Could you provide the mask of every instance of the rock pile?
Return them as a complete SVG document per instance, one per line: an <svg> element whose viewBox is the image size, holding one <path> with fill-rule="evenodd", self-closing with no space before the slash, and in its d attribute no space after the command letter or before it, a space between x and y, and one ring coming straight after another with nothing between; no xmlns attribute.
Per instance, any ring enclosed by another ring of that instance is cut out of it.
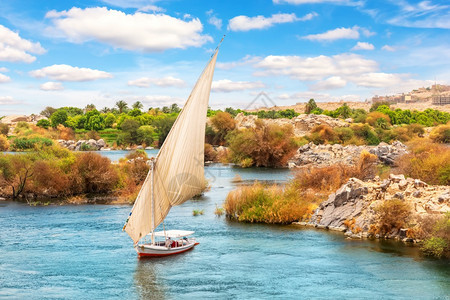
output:
<svg viewBox="0 0 450 300"><path fill-rule="evenodd" d="M335 127L344 127L349 126L349 123L340 119L334 118L324 115L305 114L301 114L293 119L287 119L283 118L277 119L263 119L263 121L267 123L271 123L281 125L287 124L293 126L295 136L303 136L309 134L310 132L315 126L324 124L334 128ZM255 115L244 115L243 113L239 113L235 118L237 124L237 128L241 129L244 128L255 128L255 121L259 118Z"/></svg>
<svg viewBox="0 0 450 300"><path fill-rule="evenodd" d="M319 228L345 232L348 237L355 238L371 237L369 230L372 225L376 225L377 219L377 212L376 208L386 201L390 201L398 199L408 204L411 209L409 218L413 221L428 215L441 215L450 211L450 188L447 186L430 186L418 179L406 178L402 175L395 175L391 174L389 179L382 181L377 177L373 180L365 182L355 178L352 178L338 190L329 196L328 200L321 203L314 213L309 222L301 222L296 224L302 225L313 226ZM399 230L395 229L384 237L391 238L406 239L405 235L406 229ZM347 225L353 220L352 229Z"/></svg>
<svg viewBox="0 0 450 300"><path fill-rule="evenodd" d="M357 162L362 151L365 150L376 155L381 162L390 165L394 165L396 159L402 155L407 153L407 146L397 140L390 145L385 143L381 143L377 146L357 146L353 145L343 146L339 144L329 145L316 145L311 142L299 148L296 155L289 161L289 168L307 166L312 164L315 166L327 166L339 163L351 165Z"/></svg>
<svg viewBox="0 0 450 300"><path fill-rule="evenodd" d="M110 148L106 148L107 146L106 142L102 139L94 140L96 139L90 139L88 140L80 140L76 141L72 140L58 140L59 145L68 149L72 151L78 151L83 150L84 144L88 149L89 150L106 150Z"/></svg>

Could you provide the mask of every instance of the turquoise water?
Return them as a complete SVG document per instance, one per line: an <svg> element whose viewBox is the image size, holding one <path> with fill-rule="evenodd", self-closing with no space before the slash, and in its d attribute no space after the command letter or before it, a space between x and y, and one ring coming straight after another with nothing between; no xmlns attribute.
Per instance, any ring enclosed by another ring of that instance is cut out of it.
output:
<svg viewBox="0 0 450 300"><path fill-rule="evenodd" d="M283 181L289 177L289 171L281 169L240 169L217 165L206 167L206 173L213 187L202 199L189 201L172 209L166 220L166 228L192 230L200 244L194 250L180 255L159 259L137 259L131 240L121 229L131 207L110 205L52 206L34 207L8 202L0 203L0 218L2 226L0 233L0 298L17 299L67 298L74 299L102 299L106 298L127 299L223 298L240 299L450 299L450 262L422 258L415 247L406 247L394 242L347 241L342 234L290 226L274 226L231 222L214 215L215 206L222 204L228 192L235 187L230 181L237 173L245 180L256 179L260 180ZM193 217L193 209L204 209L204 215Z"/></svg>

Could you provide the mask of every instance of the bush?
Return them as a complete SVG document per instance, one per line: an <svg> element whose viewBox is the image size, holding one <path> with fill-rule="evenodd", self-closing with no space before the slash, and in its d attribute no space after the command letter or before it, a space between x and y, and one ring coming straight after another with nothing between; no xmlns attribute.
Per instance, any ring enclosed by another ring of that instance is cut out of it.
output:
<svg viewBox="0 0 450 300"><path fill-rule="evenodd" d="M390 103L389 101L379 101L381 102L376 102L371 105L370 112L376 111L377 110L379 106L387 106L389 109Z"/></svg>
<svg viewBox="0 0 450 300"><path fill-rule="evenodd" d="M33 192L53 197L58 196L67 196L70 192L70 181L69 176L62 171L56 164L50 162L44 161L38 161L34 163L33 170Z"/></svg>
<svg viewBox="0 0 450 300"><path fill-rule="evenodd" d="M335 143L338 141L338 137L335 131L330 126L325 124L320 124L322 125L315 126L311 131L311 133L307 138L314 143L317 144Z"/></svg>
<svg viewBox="0 0 450 300"><path fill-rule="evenodd" d="M9 132L9 126L8 124L0 123L0 134L7 136Z"/></svg>
<svg viewBox="0 0 450 300"><path fill-rule="evenodd" d="M439 258L440 258L445 255L445 252L448 251L449 243L445 239L438 237L432 237L426 240L425 240L422 247L422 251L427 255L432 256Z"/></svg>
<svg viewBox="0 0 450 300"><path fill-rule="evenodd" d="M392 199L394 200L383 201L378 207L374 208L377 213L377 229L376 233L383 235L390 233L394 229L399 229L403 227L407 222L408 218L410 214L410 206L401 200L397 199Z"/></svg>
<svg viewBox="0 0 450 300"><path fill-rule="evenodd" d="M435 142L440 143L450 143L450 122L449 124L437 126L438 127L434 128L430 134L430 138Z"/></svg>
<svg viewBox="0 0 450 300"><path fill-rule="evenodd" d="M410 153L400 157L398 161L399 171L407 176L420 179L430 184L450 185L450 149L444 145L433 143L430 140L421 138L411 140L407 145L409 146Z"/></svg>
<svg viewBox="0 0 450 300"><path fill-rule="evenodd" d="M138 143L142 143L149 146L150 145L153 143L154 139L153 137L154 133L154 129L153 127L148 125L143 125L145 126L140 126L137 130L137 141Z"/></svg>
<svg viewBox="0 0 450 300"><path fill-rule="evenodd" d="M9 142L6 136L1 134L0 135L0 151L7 151L9 148Z"/></svg>
<svg viewBox="0 0 450 300"><path fill-rule="evenodd" d="M36 125L39 127L43 128L48 129L51 125L50 121L46 119L42 119L38 121Z"/></svg>
<svg viewBox="0 0 450 300"><path fill-rule="evenodd" d="M115 169L112 167L109 159L93 152L85 152L77 155L74 167L72 182L72 190L84 193L90 193L111 192L118 182L118 175Z"/></svg>
<svg viewBox="0 0 450 300"><path fill-rule="evenodd" d="M374 127L378 127L383 129L387 129L387 128L390 124L391 121L388 115L385 114L377 111L372 111L374 112L369 113L366 118L366 123Z"/></svg>
<svg viewBox="0 0 450 300"><path fill-rule="evenodd" d="M50 118L52 126L52 127L56 128L59 124L63 124L64 125L68 118L68 114L66 110L64 109L59 109L53 113Z"/></svg>
<svg viewBox="0 0 450 300"><path fill-rule="evenodd" d="M39 137L35 137L31 138L15 138L12 142L11 146L12 150L16 151L19 150L28 150L35 149L35 147L40 146L49 146L53 145L53 141L51 139Z"/></svg>
<svg viewBox="0 0 450 300"><path fill-rule="evenodd" d="M271 167L284 166L293 155L298 148L295 141L292 126L287 125L281 126L274 124L267 124L260 120L257 120L255 128L239 130L234 130L227 135L227 140L231 153L231 158L233 162L239 164L245 160L248 162L250 158L254 166L264 166Z"/></svg>
<svg viewBox="0 0 450 300"><path fill-rule="evenodd" d="M205 143L204 152L204 160L207 161L216 161L217 157L217 153L214 149L210 144Z"/></svg>
<svg viewBox="0 0 450 300"><path fill-rule="evenodd" d="M218 112L215 116L211 117L210 120L216 132L213 142L215 144L224 145L225 143L225 138L227 134L231 131L235 129L236 125L236 122L229 113L225 112Z"/></svg>
<svg viewBox="0 0 450 300"><path fill-rule="evenodd" d="M374 132L368 124L354 124L350 126L350 127L358 138L362 139L369 145L378 145L380 142L380 140L376 133Z"/></svg>

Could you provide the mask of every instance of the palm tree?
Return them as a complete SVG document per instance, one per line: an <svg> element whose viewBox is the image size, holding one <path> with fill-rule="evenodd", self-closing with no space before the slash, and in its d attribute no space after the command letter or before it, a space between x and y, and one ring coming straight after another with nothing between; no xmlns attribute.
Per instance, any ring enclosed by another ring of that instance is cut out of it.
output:
<svg viewBox="0 0 450 300"><path fill-rule="evenodd" d="M143 109L143 105L140 101L136 101L132 106L133 109L138 109L142 110Z"/></svg>
<svg viewBox="0 0 450 300"><path fill-rule="evenodd" d="M90 110L95 110L96 108L97 107L93 104L88 104L87 106L86 104L85 111L85 112L92 111Z"/></svg>
<svg viewBox="0 0 450 300"><path fill-rule="evenodd" d="M119 110L119 113L121 113L128 108L128 104L125 101L121 100L117 102L116 101L116 105Z"/></svg>
<svg viewBox="0 0 450 300"><path fill-rule="evenodd" d="M110 112L110 108L106 107L102 108L100 111L101 113L105 113L105 114L109 112Z"/></svg>

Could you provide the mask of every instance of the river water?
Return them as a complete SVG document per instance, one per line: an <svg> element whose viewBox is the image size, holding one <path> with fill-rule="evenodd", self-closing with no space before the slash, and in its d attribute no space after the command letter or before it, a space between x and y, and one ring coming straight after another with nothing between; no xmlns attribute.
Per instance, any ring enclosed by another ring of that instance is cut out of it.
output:
<svg viewBox="0 0 450 300"><path fill-rule="evenodd" d="M138 259L129 237L121 229L131 207L124 205L95 205L31 207L13 202L0 202L0 298L17 299L102 299L107 298L130 299L200 299L204 298L255 299L450 299L450 262L421 257L417 248L403 246L397 242L347 241L342 234L292 226L275 226L232 222L214 215L214 209L222 204L228 192L236 186L230 181L237 173L245 180L266 180L282 182L290 177L289 171L281 169L240 169L216 164L204 168L213 188L200 199L188 201L182 205L173 208L166 219L166 228L173 229L195 230L197 240L201 243L193 250L173 257L154 259ZM125 153L113 151L102 154L116 160ZM204 215L192 216L193 209L204 210Z"/></svg>

